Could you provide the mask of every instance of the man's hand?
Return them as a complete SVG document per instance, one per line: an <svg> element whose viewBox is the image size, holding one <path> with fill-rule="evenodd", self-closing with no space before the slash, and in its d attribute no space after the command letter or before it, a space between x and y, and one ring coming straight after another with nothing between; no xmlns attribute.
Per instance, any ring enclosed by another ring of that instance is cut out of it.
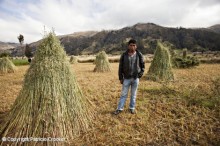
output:
<svg viewBox="0 0 220 146"><path fill-rule="evenodd" d="M123 80L124 82L123 78L121 81L120 79L120 83L123 84Z"/></svg>
<svg viewBox="0 0 220 146"><path fill-rule="evenodd" d="M141 78L143 76L143 72L139 72L141 73L138 73L138 78Z"/></svg>

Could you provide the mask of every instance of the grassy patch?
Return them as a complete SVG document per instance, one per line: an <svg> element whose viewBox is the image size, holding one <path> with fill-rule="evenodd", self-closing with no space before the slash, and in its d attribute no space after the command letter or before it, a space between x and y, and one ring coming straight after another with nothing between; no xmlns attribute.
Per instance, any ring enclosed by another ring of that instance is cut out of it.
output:
<svg viewBox="0 0 220 146"><path fill-rule="evenodd" d="M142 94L144 93L148 94L149 99L151 99L168 98L170 99L162 99L164 100L168 101L167 102L175 100L180 99L184 102L189 106L200 106L211 109L214 109L220 106L220 96L218 93L219 86L216 85L217 80L214 81L216 82L212 81L216 84L211 85L213 86L212 92L208 93L204 91L203 92L199 85L195 88L187 88L183 89L177 88L167 85L156 86L154 87L140 88L139 90Z"/></svg>
<svg viewBox="0 0 220 146"><path fill-rule="evenodd" d="M15 66L29 65L29 63L27 59L15 59L11 61L15 64Z"/></svg>
<svg viewBox="0 0 220 146"><path fill-rule="evenodd" d="M162 87L154 87L144 88L140 88L140 91L141 93L146 92L148 94L150 94L150 97L155 97L153 96L159 97L157 96L161 97L165 97L168 98L177 97L180 93L177 91L172 87L164 85L160 86Z"/></svg>
<svg viewBox="0 0 220 146"><path fill-rule="evenodd" d="M189 106L199 106L211 109L214 109L220 106L220 98L218 97L209 97L211 98L203 97L198 97L196 98L184 98L187 102Z"/></svg>

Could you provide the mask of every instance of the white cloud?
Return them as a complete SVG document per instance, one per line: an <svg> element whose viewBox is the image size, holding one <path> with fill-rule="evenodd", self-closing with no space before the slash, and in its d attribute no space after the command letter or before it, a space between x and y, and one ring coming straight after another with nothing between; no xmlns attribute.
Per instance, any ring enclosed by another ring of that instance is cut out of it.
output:
<svg viewBox="0 0 220 146"><path fill-rule="evenodd" d="M126 26L130 26L140 22L151 22L163 26L178 27L176 26L189 27L207 27L215 24L220 23L220 2L219 0L182 0L178 1L174 0L104 0L42 0L38 1L30 0L13 0L9 1L5 0L0 0L0 41L7 41L18 42L17 37L20 33L24 35L25 39L25 43L36 41L42 38L43 26L46 26L47 29L55 28L56 34L67 34L79 31L110 29L118 29Z"/></svg>

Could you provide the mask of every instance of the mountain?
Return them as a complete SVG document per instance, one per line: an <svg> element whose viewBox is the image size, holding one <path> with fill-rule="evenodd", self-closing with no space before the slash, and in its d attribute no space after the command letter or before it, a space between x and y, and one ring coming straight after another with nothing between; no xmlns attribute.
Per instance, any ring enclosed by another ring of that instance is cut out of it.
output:
<svg viewBox="0 0 220 146"><path fill-rule="evenodd" d="M112 30L108 31L106 30L96 33L91 36L85 36L75 37L69 36L61 37L60 39L65 48L67 53L76 55L81 54L92 54L96 53L101 50L105 50L107 53L114 54L119 54L123 51L127 49L127 43L128 39L133 38L137 40L139 48L143 53L153 53L155 49L156 44L156 40L160 39L167 42L171 43L174 47L179 49L186 48L189 50L194 51L210 50L215 51L220 51L220 35L214 32L207 29L188 29L180 27L181 28L172 28L164 27L151 23L139 23L132 26L123 28L118 30Z"/></svg>
<svg viewBox="0 0 220 146"><path fill-rule="evenodd" d="M9 43L3 42L0 41L0 53L6 51L7 53L7 50L12 49L18 46L20 45L17 43L13 43L7 42Z"/></svg>
<svg viewBox="0 0 220 146"><path fill-rule="evenodd" d="M98 31L86 31L82 32L77 32L70 34L57 36L61 38L66 37L90 37L98 33Z"/></svg>
<svg viewBox="0 0 220 146"><path fill-rule="evenodd" d="M207 28L215 32L220 34L220 24L218 24L214 25Z"/></svg>
<svg viewBox="0 0 220 146"><path fill-rule="evenodd" d="M179 49L186 48L192 51L203 51L207 50L216 51L220 51L220 34L216 30L216 25L215 27L196 29L188 29L181 27L173 28L160 26L152 23L138 23L134 25L122 28L123 29L113 30L93 31L79 32L71 34L59 36L57 37L60 39L61 43L65 48L67 54L72 55L94 54L102 50L106 51L109 54L120 54L127 49L127 41L131 38L135 38L137 41L138 48L143 54L149 53L153 53L155 49L157 40L162 40L166 42L172 46L172 48ZM12 52L13 56L21 56L23 51L19 51L22 49L18 47ZM30 44L30 46L34 52L38 45L41 40Z"/></svg>

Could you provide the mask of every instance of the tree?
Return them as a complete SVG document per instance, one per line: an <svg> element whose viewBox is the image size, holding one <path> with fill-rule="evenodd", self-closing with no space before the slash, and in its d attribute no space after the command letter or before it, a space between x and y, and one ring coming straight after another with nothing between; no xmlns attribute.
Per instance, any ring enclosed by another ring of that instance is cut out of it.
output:
<svg viewBox="0 0 220 146"><path fill-rule="evenodd" d="M24 41L24 37L21 33L18 37L18 38L20 45L22 45Z"/></svg>
<svg viewBox="0 0 220 146"><path fill-rule="evenodd" d="M0 54L0 58L7 57L11 56L10 55L10 53L4 52Z"/></svg>
<svg viewBox="0 0 220 146"><path fill-rule="evenodd" d="M25 51L25 56L28 58L34 57L33 56L32 50L28 44L26 44Z"/></svg>

